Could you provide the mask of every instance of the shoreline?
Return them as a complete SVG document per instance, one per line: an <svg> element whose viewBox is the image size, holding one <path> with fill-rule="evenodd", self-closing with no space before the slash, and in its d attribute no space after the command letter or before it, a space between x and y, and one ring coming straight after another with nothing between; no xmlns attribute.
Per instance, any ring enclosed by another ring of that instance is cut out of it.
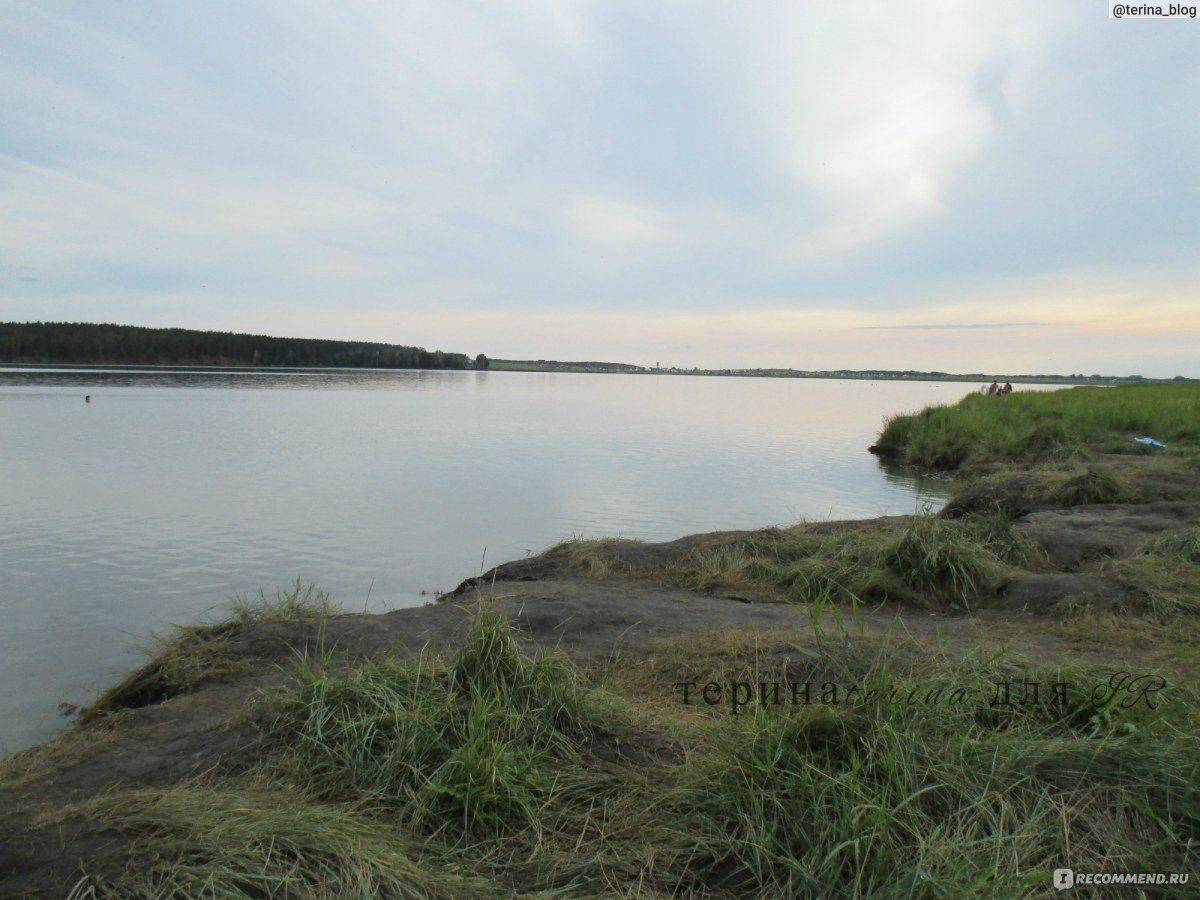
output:
<svg viewBox="0 0 1200 900"><path fill-rule="evenodd" d="M678 683L693 684L692 706L711 713L697 699L714 674L705 658L715 643L731 646L821 647L810 609L799 610L774 589L734 585L699 587L661 576L702 552L719 552L764 535L778 536L781 528L754 531L702 533L663 543L600 540L560 546L538 556L511 561L464 582L433 604L393 612L207 627L184 653L200 659L200 680L185 686L186 676L170 672L170 649L111 688L58 738L10 756L5 769L16 763L16 784L0 784L0 800L10 812L0 830L0 892L55 897L83 871L100 867L94 838L61 840L33 823L118 786L181 784L211 771L238 771L240 759L257 754L264 721L255 700L284 689L296 660L335 647L342 669L382 653L402 659L454 652L481 605L500 609L512 623L527 653L554 647L587 672L605 671L615 664L659 670L663 657L675 657L677 666L643 702L651 708L679 711ZM1091 576L1065 573L1033 575L1010 583L993 604L973 611L884 606L863 611L856 626L845 608L819 611L821 621L867 647L883 642L898 659L922 655L931 647L992 648L1027 666L1046 662L1136 671L1167 665L1200 676L1200 663L1168 660L1176 645L1150 652L1133 644L1080 644L1078 633L1057 629L1049 608L1081 590L1099 602L1114 603L1113 586ZM1080 546L1083 555L1115 551L1187 521L1200 521L1200 502L1162 501L1149 504L1109 504L1090 513L1106 524L1109 544ZM904 529L920 516L894 516L809 524L801 527L825 536ZM729 716L731 697L727 688L717 714ZM1049 512L1049 516L1070 519L1071 511Z"/></svg>
<svg viewBox="0 0 1200 900"><path fill-rule="evenodd" d="M541 366L534 362L492 360L489 368L437 369L412 368L255 366L251 365L64 363L0 362L0 373L29 371L40 372L136 372L198 374L208 373L227 374L249 373L308 374L378 373L391 372L510 372L552 374L598 374L715 377L773 378L868 381L891 381L978 384L994 380L1010 381L1017 384L1059 386L1113 385L1135 383L1157 384L1172 383L1173 379L1157 379L1138 376L1091 376L1079 378L1053 375L1007 375L918 372L905 373L864 370L807 371L772 369L655 369L640 367L607 368L582 366L569 363Z"/></svg>
<svg viewBox="0 0 1200 900"><path fill-rule="evenodd" d="M827 796L839 768L825 753L860 753L854 766L871 766L906 747L929 747L926 761L904 763L905 777L929 777L942 794L959 779L963 816L980 814L972 766L934 772L944 742L960 734L966 748L1013 740L988 758L1038 758L1076 742L1087 761L1128 739L1153 742L1134 756L1150 767L1127 785L1119 773L1078 772L1110 792L1133 791L1127 804L1152 802L1136 791L1194 791L1194 736L1186 724L1200 678L1200 617L1189 600L1200 519L1200 477L1187 459L1128 454L1048 469L968 465L955 497L938 515L889 516L699 534L655 544L615 538L565 541L536 556L502 563L425 606L367 615L338 615L319 591L301 585L238 608L224 624L181 628L156 657L112 687L61 736L5 759L0 776L0 894L58 897L83 884L103 896L125 896L137 885L184 884L190 870L163 854L164 841L184 858L207 842L195 823L283 805L305 822L336 807L337 827L370 828L359 806L421 816L418 787L397 788L407 801L384 801L354 779L373 728L396 727L428 699L435 719L465 701L463 716L496 716L503 735L488 777L514 779L500 796L472 801L491 820L478 839L509 847L508 816L537 823L557 801L553 788L527 811L505 804L548 764L548 785L582 778L590 798L615 790L604 773L618 771L627 816L649 831L596 856L582 892L648 880L666 895L681 890L677 865L632 862L647 839L691 874L690 889L725 897L788 883L796 824L779 829L769 868L732 875L694 839L725 840L699 821L664 836L634 811L675 802L656 783L689 795L717 771L739 771L754 759L753 743L806 723L833 722L789 778L814 778L814 796ZM549 873L525 874L530 850L514 844L512 861L493 867L441 837L440 819L405 819L431 868L413 872L430 896L538 891ZM389 692L413 678L421 690L323 763L307 742L313 711L371 685L381 672ZM1064 793L1064 813L1031 829L1064 828L1052 853L992 875L1015 889L1028 872L1056 861L1099 872L1118 846L1137 847L1151 820L1116 838L1121 822L1107 823L1098 844L1068 832L1070 817L1094 818L1088 786ZM1173 703L1140 709L1105 715L1086 704L1098 689L1125 690L1137 679L1150 679ZM1016 766L1030 799L1005 813L1011 823L1035 822L1045 791L1063 789ZM1162 871L1186 871L1190 856L1155 832ZM963 859L949 884L985 863L952 836L944 854ZM765 777L746 797L786 788L772 749ZM512 733L562 702L544 739ZM396 864L382 847L359 860L385 880ZM359 831L333 858L343 861L374 841ZM1034 703L1010 702L1009 687L1045 687ZM867 698L872 685L921 701L903 704ZM295 866L332 851L313 835ZM1188 801L1179 801L1175 835L1193 828ZM505 714L490 703L524 703L527 690L543 699ZM918 811L906 801L887 813L896 824ZM466 670L474 687L439 694ZM960 688L970 699L965 710L942 701ZM396 737L374 748L386 758L407 740ZM465 881L442 881L447 866L466 867ZM900 836L893 869L915 852ZM507 755L530 747L529 770ZM192 804L176 821L167 812L176 801ZM712 803L742 802L733 786ZM882 750L886 734L902 735L905 744ZM1051 687L1074 705L1055 707ZM350 783L327 797L327 783Z"/></svg>

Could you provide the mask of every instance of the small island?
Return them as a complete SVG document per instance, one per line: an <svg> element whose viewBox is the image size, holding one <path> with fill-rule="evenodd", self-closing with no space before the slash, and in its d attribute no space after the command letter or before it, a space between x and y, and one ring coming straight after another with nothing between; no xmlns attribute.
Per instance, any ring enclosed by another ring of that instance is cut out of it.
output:
<svg viewBox="0 0 1200 900"><path fill-rule="evenodd" d="M1185 873L1196 869L1200 822L1200 750L1195 723L1200 625L1200 389L1192 384L1148 384L983 396L893 419L862 450L953 477L954 496L940 513L703 534L657 545L624 540L568 541L465 581L432 605L377 615L341 614L320 589L302 584L236 602L224 624L176 628L146 665L110 689L59 738L4 759L0 772L0 894L31 897L288 896L927 896L943 885L974 896L1042 896L1055 871Z"/></svg>

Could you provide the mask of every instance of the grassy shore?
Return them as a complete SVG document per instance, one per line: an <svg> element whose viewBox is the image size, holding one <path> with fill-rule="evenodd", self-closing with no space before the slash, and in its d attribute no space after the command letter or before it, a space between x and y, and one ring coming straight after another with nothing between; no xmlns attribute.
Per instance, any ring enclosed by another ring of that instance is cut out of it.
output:
<svg viewBox="0 0 1200 900"><path fill-rule="evenodd" d="M1013 680L1012 661L994 657L930 657L898 664L885 652L865 654L841 635L816 633L825 683L799 703L786 685L800 678L795 663L754 656L731 684L785 684L779 705L730 706L730 687L722 703L710 705L697 688L674 721L655 720L639 701L662 686L640 683L635 673L584 673L556 652L527 656L505 618L483 605L462 648L448 658L374 659L344 670L327 654L296 661L288 687L266 699L261 749L235 771L164 786L121 789L46 814L42 824L93 823L120 838L94 873L77 882L71 897L622 896L1030 896L1045 893L1052 871L1068 859L1077 869L1171 872L1195 869L1200 818L1200 753L1191 719L1197 696L1176 694L1170 704L1096 704L1088 688L1109 683L1109 673L1052 666L1021 670L1020 680L1046 686L1041 702L996 706L996 682ZM829 699L829 683L860 686L858 698ZM729 658L689 659L689 663L729 667ZM1068 685L1056 701L1051 684Z"/></svg>
<svg viewBox="0 0 1200 900"><path fill-rule="evenodd" d="M930 407L916 414L895 416L887 421L876 446L877 453L920 466L951 470L1000 462L1027 466L1107 455L1156 455L1159 448L1134 442L1137 437L1152 437L1168 445L1170 458L1194 462L1200 452L1200 386L1191 383L1126 385L1112 388L1089 387L1045 392L1017 392L1001 396L969 395L954 406Z"/></svg>
<svg viewBox="0 0 1200 900"><path fill-rule="evenodd" d="M1063 596L1024 624L1037 639L1011 648L924 638L916 626L926 618L992 610L1015 579L1061 574L1012 498L1058 514L1078 504L1195 492L1200 478L1200 387L1167 385L976 397L888 422L878 446L885 455L957 471L960 503L944 514L700 536L674 547L615 540L564 542L527 564L585 579L764 594L794 606L795 626L766 640L739 630L732 600L729 627L713 637L673 639L642 653L582 666L555 650L532 651L497 603L481 589L467 634L453 651L349 656L325 635L338 621L325 596L303 586L237 605L227 624L178 631L156 650L157 663L116 690L85 731L2 763L0 789L42 834L107 836L72 883L71 897L742 897L1035 897L1051 895L1052 870L1200 874L1200 696L1193 683L1200 618L1200 529L1194 521L1163 529L1126 554L1081 561L1068 576L1116 586L1122 600L1105 605L1085 592ZM41 796L84 741L119 740L127 699L153 687L171 698L244 674L237 649L279 637L282 623L308 623L314 635L285 665L286 675L230 716L255 739L201 775L50 802ZM1060 662L1044 651L1050 637L1097 648L1091 662ZM1088 897L1182 896L1178 889L1098 887ZM895 631L868 631L864 620L880 609L900 609ZM1162 662L1160 671L1116 674L1129 659ZM1129 653L1100 652L1124 633ZM1168 443L1165 449L1133 443L1146 434Z"/></svg>

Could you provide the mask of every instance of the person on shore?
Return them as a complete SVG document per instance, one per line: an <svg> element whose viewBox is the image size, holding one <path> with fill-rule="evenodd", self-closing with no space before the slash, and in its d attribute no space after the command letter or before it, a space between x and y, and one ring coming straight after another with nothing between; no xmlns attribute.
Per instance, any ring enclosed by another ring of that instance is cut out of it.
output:
<svg viewBox="0 0 1200 900"><path fill-rule="evenodd" d="M1006 381L1006 382L1002 389L1002 393L1007 394L1011 393L1013 389L1011 383Z"/></svg>
<svg viewBox="0 0 1200 900"><path fill-rule="evenodd" d="M1000 392L1000 388L997 381L993 381L991 385L987 388L987 393L989 396L994 395L998 395Z"/></svg>

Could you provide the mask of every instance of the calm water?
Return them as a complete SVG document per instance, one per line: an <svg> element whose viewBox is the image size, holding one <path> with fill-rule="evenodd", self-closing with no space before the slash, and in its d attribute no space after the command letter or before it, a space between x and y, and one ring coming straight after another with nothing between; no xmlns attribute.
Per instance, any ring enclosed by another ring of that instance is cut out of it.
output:
<svg viewBox="0 0 1200 900"><path fill-rule="evenodd" d="M142 659L129 647L167 624L219 616L228 598L301 580L319 582L344 608L377 610L418 604L488 566L536 551L570 535L621 535L660 541L699 531L900 513L942 503L941 483L887 471L867 452L885 415L958 399L972 387L966 384L691 377L452 372L269 373L15 372L0 372L0 684L0 748L12 750L44 739L61 727L58 702L84 703Z"/></svg>

